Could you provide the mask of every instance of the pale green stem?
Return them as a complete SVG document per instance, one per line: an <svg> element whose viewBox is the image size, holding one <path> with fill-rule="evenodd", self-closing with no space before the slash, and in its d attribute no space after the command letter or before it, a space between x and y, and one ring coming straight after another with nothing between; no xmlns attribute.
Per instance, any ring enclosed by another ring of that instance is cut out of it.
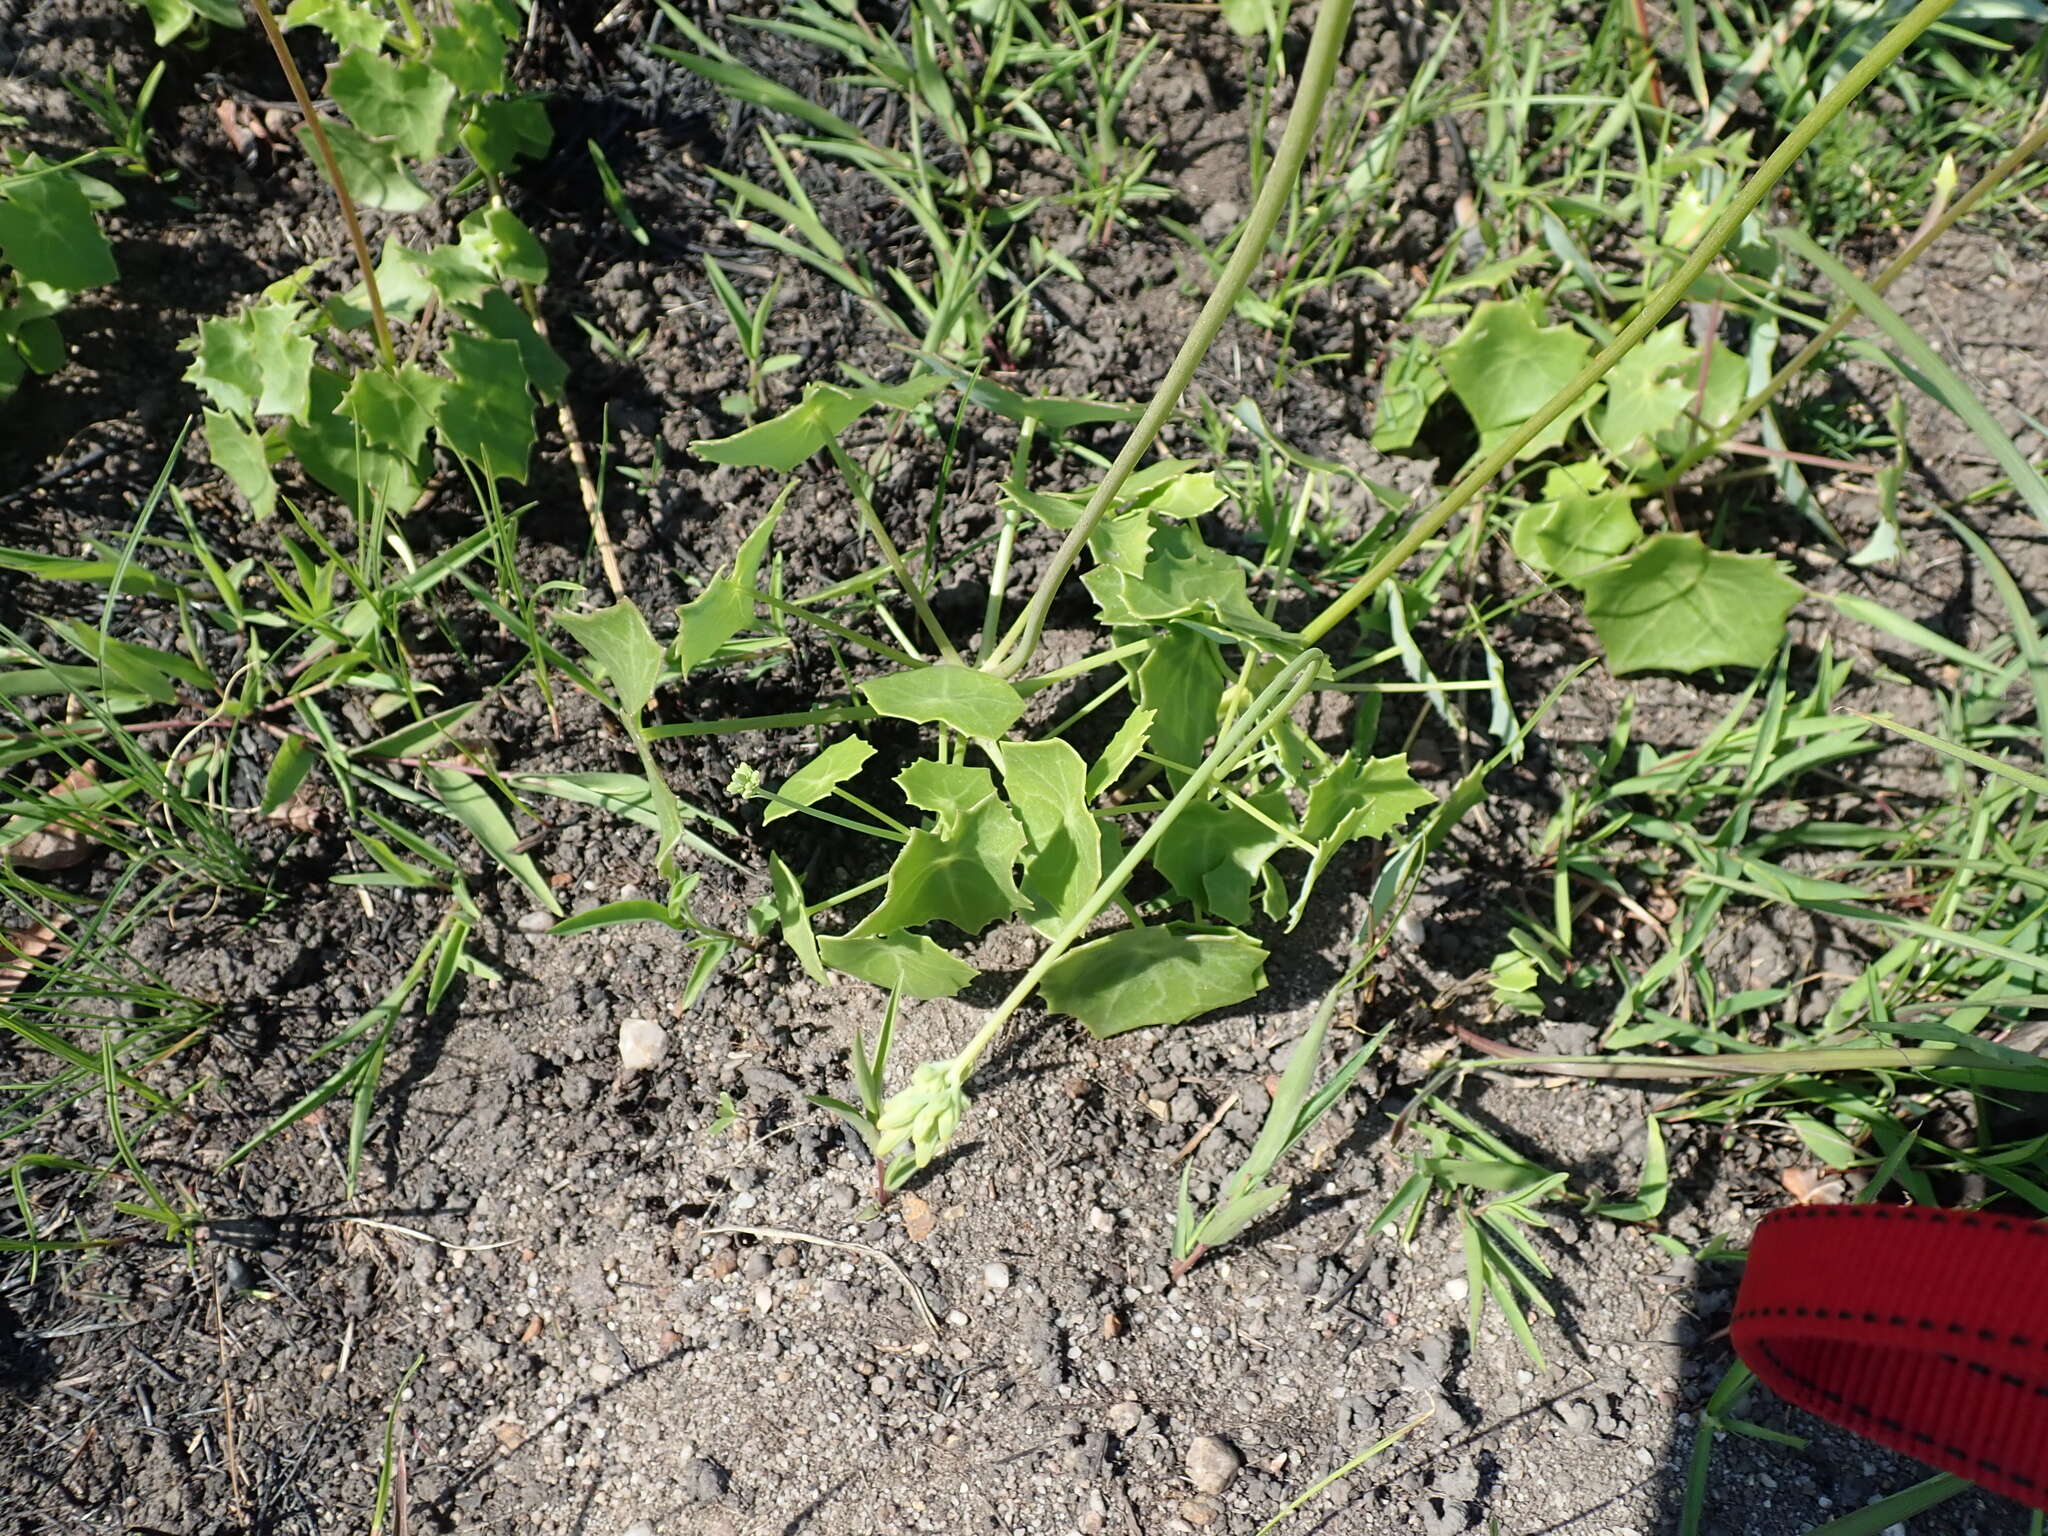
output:
<svg viewBox="0 0 2048 1536"><path fill-rule="evenodd" d="M758 591L755 600L777 612L809 624L846 642L905 667L912 668L927 665L921 658L872 638L798 604Z"/></svg>
<svg viewBox="0 0 2048 1536"><path fill-rule="evenodd" d="M1242 295L1284 209L1321 122L1323 108L1349 28L1354 0L1324 0L1310 43L1282 142L1218 282L1141 418L1080 517L1054 555L1028 606L983 668L1006 678L1017 674L1031 659L1057 594L1099 522L1179 404L1201 362Z"/></svg>
<svg viewBox="0 0 2048 1536"><path fill-rule="evenodd" d="M424 35L411 0L397 0L397 9L411 45L416 48L424 41Z"/></svg>
<svg viewBox="0 0 2048 1536"><path fill-rule="evenodd" d="M2038 124L1940 216L1925 222L1920 230L1869 283L1873 292L1882 295L1940 238L1971 212L2009 176L2048 146L2048 103L2044 105ZM1850 301L1786 364L1738 409L1731 419L1711 432L1662 478L1665 485L1674 484L1705 459L1718 452L1793 379L1805 371L1859 313L1859 306Z"/></svg>
<svg viewBox="0 0 2048 1536"><path fill-rule="evenodd" d="M896 545L888 533L861 483L863 476L835 439L828 442L830 453L856 503L862 525L874 540L880 553L945 661L961 665L961 659L947 634L930 608L921 589L913 579Z"/></svg>
<svg viewBox="0 0 2048 1536"><path fill-rule="evenodd" d="M1155 648L1156 642L1151 636L1087 655L1089 656L1051 671L1018 681L1013 686L1028 696L1047 687L1084 675L1088 672L1132 657L1146 654Z"/></svg>
<svg viewBox="0 0 2048 1536"><path fill-rule="evenodd" d="M1206 796L1211 784L1228 773L1242 754L1273 724L1286 715L1313 683L1325 660L1320 652L1309 649L1282 668L1252 706L1200 764L1114 870L1104 878L1073 916L1054 934L1044 951L988 1018L981 1030L956 1059L956 1081L965 1082L977 1061L1018 1008L1031 996L1048 972L1124 887L1183 813Z"/></svg>
<svg viewBox="0 0 2048 1536"><path fill-rule="evenodd" d="M1021 510L1012 503L1005 510L985 604L984 620L977 652L977 666L988 659L995 643L1017 538L1022 518Z"/></svg>
<svg viewBox="0 0 2048 1536"><path fill-rule="evenodd" d="M1560 391L1467 473L1374 564L1300 633L1304 643L1317 643L1358 608L1418 550L1479 494L1520 452L1628 355L1687 294L1746 220L1812 142L1919 35L1939 19L1955 0L1921 0L1804 118L1752 176L1678 269L1651 294L1635 318Z"/></svg>

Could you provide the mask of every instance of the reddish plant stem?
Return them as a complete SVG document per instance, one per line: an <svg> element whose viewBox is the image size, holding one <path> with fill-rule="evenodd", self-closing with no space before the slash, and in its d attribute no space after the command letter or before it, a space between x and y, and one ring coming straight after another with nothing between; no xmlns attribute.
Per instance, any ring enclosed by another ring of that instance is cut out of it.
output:
<svg viewBox="0 0 2048 1536"><path fill-rule="evenodd" d="M395 366L396 354L369 247L355 205L309 91L266 0L251 0L252 7L280 64L338 200L362 275L380 355L386 366Z"/></svg>

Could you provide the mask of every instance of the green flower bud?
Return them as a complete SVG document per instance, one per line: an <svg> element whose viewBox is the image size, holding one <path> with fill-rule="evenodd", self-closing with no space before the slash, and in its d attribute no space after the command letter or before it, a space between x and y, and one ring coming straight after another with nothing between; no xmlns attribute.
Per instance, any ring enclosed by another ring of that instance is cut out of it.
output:
<svg viewBox="0 0 2048 1536"><path fill-rule="evenodd" d="M876 1157L885 1160L907 1141L920 1169L942 1150L956 1130L969 1104L953 1061L926 1063L916 1068L910 1085L886 1101L877 1122Z"/></svg>

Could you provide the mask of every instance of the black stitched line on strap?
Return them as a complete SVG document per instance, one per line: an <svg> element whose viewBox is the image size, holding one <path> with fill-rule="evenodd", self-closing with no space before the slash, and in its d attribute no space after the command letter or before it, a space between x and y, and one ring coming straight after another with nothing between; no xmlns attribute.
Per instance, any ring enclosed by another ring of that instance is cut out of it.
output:
<svg viewBox="0 0 2048 1536"><path fill-rule="evenodd" d="M1883 1416L1870 1406L1847 1398L1841 1393L1814 1380L1787 1364L1768 1343L1760 1341L1755 1345L1759 1353L1796 1386L1829 1402L1847 1414L1905 1436L1914 1442L1939 1451L1957 1463L1974 1466L2018 1487L2032 1489L2038 1486L2037 1480L1955 1445L1941 1441L1923 1431L1907 1428Z"/></svg>
<svg viewBox="0 0 2048 1536"><path fill-rule="evenodd" d="M1874 1313L1800 1305L1780 1305L1745 1308L1734 1313L1731 1321L1737 1324L1758 1319L1789 1317L1825 1321L1860 1322L1871 1327L1914 1328L1921 1332L1945 1331L1953 1336L1966 1337L1971 1335L1988 1344L2002 1344L2021 1349L2048 1348L2048 1341L2019 1333L2001 1335L1996 1330L1928 1317L1909 1317L1896 1314L1883 1318Z"/></svg>

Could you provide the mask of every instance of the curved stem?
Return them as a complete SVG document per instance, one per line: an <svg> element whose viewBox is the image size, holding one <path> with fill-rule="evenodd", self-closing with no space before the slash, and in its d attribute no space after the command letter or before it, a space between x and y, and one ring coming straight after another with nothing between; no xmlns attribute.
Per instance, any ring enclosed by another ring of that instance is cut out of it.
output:
<svg viewBox="0 0 2048 1536"><path fill-rule="evenodd" d="M1073 916L1059 928L1037 960L1000 1003L956 1061L955 1080L964 1083L978 1059L1056 963L1123 888L1182 814L1206 795L1211 784L1228 773L1248 749L1309 690L1326 661L1321 652L1308 649L1281 668L1253 704L1196 769L1115 868L1099 884Z"/></svg>
<svg viewBox="0 0 2048 1536"><path fill-rule="evenodd" d="M1747 182L1682 265L1652 293L1634 319L1561 390L1468 472L1365 573L1300 633L1303 641L1314 645L1351 614L1466 505L1536 437L1594 386L1676 306L1804 150L1913 40L1942 16L1955 0L1921 0L1801 121Z"/></svg>
<svg viewBox="0 0 2048 1536"><path fill-rule="evenodd" d="M385 367L396 366L396 354L370 251L353 200L302 75L271 12L268 0L252 0L252 7L281 66L337 198L362 275L379 352Z"/></svg>
<svg viewBox="0 0 2048 1536"><path fill-rule="evenodd" d="M1298 179L1309 148L1321 123L1322 111L1348 31L1354 0L1324 0L1312 37L1282 141L1221 276L1143 415L1079 518L1057 550L1026 609L983 668L1004 677L1015 676L1031 659L1056 595L1096 527L1181 400L1199 366L1246 287Z"/></svg>

